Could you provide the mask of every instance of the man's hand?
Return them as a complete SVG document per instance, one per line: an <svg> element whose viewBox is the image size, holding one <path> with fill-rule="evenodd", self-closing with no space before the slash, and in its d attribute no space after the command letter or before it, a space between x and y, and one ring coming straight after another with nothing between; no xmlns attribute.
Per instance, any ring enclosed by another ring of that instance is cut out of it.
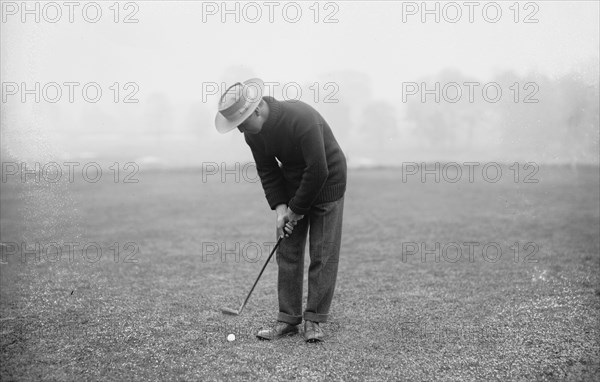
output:
<svg viewBox="0 0 600 382"><path fill-rule="evenodd" d="M290 221L296 222L300 220L305 216L303 215L299 215L295 213L288 207L286 213L287 211L287 216L288 216Z"/></svg>
<svg viewBox="0 0 600 382"><path fill-rule="evenodd" d="M276 232L277 238L283 235L287 237L292 234L293 230L296 225L298 220L302 219L303 215L298 215L294 213L284 204L281 204L276 207L277 216L276 223Z"/></svg>

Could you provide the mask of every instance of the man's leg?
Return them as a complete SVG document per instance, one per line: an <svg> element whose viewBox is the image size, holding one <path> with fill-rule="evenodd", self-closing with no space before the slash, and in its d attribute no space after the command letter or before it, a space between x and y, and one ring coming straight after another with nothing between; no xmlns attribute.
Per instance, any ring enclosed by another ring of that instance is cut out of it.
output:
<svg viewBox="0 0 600 382"><path fill-rule="evenodd" d="M303 271L304 265L304 252L309 222L308 216L306 216L298 222L290 236L283 239L277 251L276 257L278 265L278 294L279 308L278 321L285 322L296 326L302 322Z"/></svg>
<svg viewBox="0 0 600 382"><path fill-rule="evenodd" d="M304 315L304 320L316 322L327 322L330 306L333 298L337 275L342 231L344 197L334 202L318 204L312 207L310 213L310 245L309 249L310 255L310 261L308 285L308 296L307 305Z"/></svg>

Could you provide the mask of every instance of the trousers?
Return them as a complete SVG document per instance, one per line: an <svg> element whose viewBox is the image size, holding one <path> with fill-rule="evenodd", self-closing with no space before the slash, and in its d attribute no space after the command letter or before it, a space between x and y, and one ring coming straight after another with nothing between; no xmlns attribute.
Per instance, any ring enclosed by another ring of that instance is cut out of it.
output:
<svg viewBox="0 0 600 382"><path fill-rule="evenodd" d="M335 201L313 205L310 210L302 219L298 221L291 235L283 239L276 254L276 259L278 266L278 295L279 311L277 320L294 325L300 324L303 319L318 322L327 322L336 284L341 243L344 197ZM308 290L306 310L302 313L304 265L304 257L307 234L309 238L309 245L310 265L308 271Z"/></svg>

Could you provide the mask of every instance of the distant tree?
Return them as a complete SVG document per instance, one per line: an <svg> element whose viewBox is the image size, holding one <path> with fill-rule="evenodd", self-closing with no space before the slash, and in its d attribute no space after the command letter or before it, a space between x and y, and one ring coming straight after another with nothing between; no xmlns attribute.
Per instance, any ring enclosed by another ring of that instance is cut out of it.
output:
<svg viewBox="0 0 600 382"><path fill-rule="evenodd" d="M376 148L380 150L385 148L386 143L394 142L398 137L398 132L397 113L393 105L384 101L372 102L364 106L362 116L362 120L360 126L360 131L365 140L369 142L373 142Z"/></svg>
<svg viewBox="0 0 600 382"><path fill-rule="evenodd" d="M314 98L318 87L317 107L329 116L331 120L335 134L352 145L356 144L360 144L359 139L360 131L358 131L363 106L371 100L372 92L371 79L366 73L348 70L327 73L322 75L312 84L307 98Z"/></svg>
<svg viewBox="0 0 600 382"><path fill-rule="evenodd" d="M560 127L560 139L563 145L566 158L573 168L579 162L597 162L599 149L599 126L600 104L598 83L587 83L576 73L570 73L558 80L559 89L561 94L564 113L564 119Z"/></svg>
<svg viewBox="0 0 600 382"><path fill-rule="evenodd" d="M455 148L462 146L469 146L475 144L476 131L486 124L487 115L477 89L474 90L474 102L470 102L469 87L464 84L468 82L474 82L475 80L464 75L460 71L453 69L447 69L434 76L425 77L415 81L419 89L418 94L406 96L406 118L417 125L417 131L430 147ZM433 94L424 93L427 91L436 91L437 97Z"/></svg>
<svg viewBox="0 0 600 382"><path fill-rule="evenodd" d="M567 163L574 167L579 162L597 162L598 154L598 116L599 110L598 83L591 83L583 78L576 72L571 72L553 80L547 76L534 73L521 76L508 72L494 78L505 89L511 89L496 108L499 115L498 127L502 130L505 140L505 147L510 150L515 158L533 158L539 160Z"/></svg>

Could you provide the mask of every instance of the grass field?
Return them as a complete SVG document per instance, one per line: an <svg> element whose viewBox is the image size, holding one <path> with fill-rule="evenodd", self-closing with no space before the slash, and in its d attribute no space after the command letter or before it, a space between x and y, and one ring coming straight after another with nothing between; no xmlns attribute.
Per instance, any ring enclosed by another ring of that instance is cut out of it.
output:
<svg viewBox="0 0 600 382"><path fill-rule="evenodd" d="M1 335L0 380L384 380L598 380L600 376L600 195L598 167L572 169L558 166L541 166L535 183L515 183L508 169L500 182L491 183L477 177L474 182L420 182L416 176L403 183L400 169L351 170L349 174L338 282L330 322L323 326L328 339L323 344L306 344L300 335L273 342L260 342L253 336L258 329L273 324L277 309L275 260L268 266L242 317L223 316L219 311L222 306L237 308L254 280L274 240L274 213L269 210L259 183L209 177L204 183L200 169L139 172L139 184L114 183L109 175L97 182L22 183L13 179L1 184L1 240L2 244L0 329ZM45 243L72 244L74 259L64 249L58 261L55 248L38 259L30 253L23 263L23 244ZM93 242L102 248L102 257L97 261ZM232 343L225 339L231 332L237 337ZM88 259L82 258L82 249L87 246ZM463 256L455 262L459 247ZM436 242L440 248L436 262Z"/></svg>

